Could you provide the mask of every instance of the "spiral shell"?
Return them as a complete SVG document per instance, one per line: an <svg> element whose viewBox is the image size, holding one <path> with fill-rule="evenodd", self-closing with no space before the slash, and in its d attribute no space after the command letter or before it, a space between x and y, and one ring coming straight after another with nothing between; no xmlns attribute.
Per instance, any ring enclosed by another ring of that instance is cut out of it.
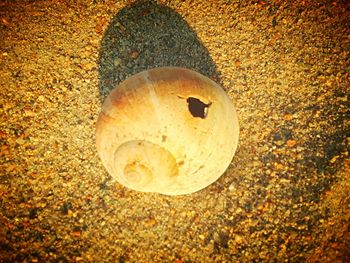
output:
<svg viewBox="0 0 350 263"><path fill-rule="evenodd" d="M238 144L239 128L236 112L231 101L220 86L208 78L192 70L175 67L162 67L141 72L132 76L121 83L113 90L105 100L97 122L96 135L97 149L103 164L111 175L123 185L135 190L146 192L156 192L168 195L175 195L193 193L207 186L217 180L226 170L232 159Z"/></svg>

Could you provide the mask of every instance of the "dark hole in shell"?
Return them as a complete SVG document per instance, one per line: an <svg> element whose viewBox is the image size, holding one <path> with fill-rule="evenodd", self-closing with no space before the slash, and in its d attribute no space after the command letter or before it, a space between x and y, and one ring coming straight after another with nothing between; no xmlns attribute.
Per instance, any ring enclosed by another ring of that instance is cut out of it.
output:
<svg viewBox="0 0 350 263"><path fill-rule="evenodd" d="M208 108L211 104L212 103L207 104L203 102L199 99L193 97L189 97L186 101L187 101L189 110L192 116L194 117L198 117L203 119L206 118L208 112Z"/></svg>

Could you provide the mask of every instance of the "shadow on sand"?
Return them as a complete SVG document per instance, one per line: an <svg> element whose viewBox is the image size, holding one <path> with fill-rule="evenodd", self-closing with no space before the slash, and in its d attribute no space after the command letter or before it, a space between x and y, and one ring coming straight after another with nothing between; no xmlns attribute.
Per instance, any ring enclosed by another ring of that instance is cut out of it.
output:
<svg viewBox="0 0 350 263"><path fill-rule="evenodd" d="M123 80L132 75L144 70L164 66L178 66L192 69L218 82L219 76L215 64L211 58L208 51L203 45L197 37L196 34L181 16L169 7L156 4L154 1L138 1L132 5L124 8L112 19L102 39L99 57L99 87L100 97L102 102L109 92L114 88Z"/></svg>

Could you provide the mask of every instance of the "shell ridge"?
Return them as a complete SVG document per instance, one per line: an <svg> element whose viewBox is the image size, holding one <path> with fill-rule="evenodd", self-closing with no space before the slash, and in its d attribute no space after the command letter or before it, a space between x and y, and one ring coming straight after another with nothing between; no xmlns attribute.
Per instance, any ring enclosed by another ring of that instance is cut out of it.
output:
<svg viewBox="0 0 350 263"><path fill-rule="evenodd" d="M158 123L162 123L162 118L163 120L161 113L159 109L161 108L160 104L155 88L154 84L152 82L149 77L149 73L147 72L145 72L144 81L145 79L147 90L149 91L150 99L151 99L154 111L157 117Z"/></svg>

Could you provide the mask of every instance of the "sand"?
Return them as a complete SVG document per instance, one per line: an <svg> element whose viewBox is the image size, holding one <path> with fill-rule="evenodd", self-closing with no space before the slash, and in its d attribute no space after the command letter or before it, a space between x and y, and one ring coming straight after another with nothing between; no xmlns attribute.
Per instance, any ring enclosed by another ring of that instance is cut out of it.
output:
<svg viewBox="0 0 350 263"><path fill-rule="evenodd" d="M350 148L350 70L350 6L344 1L163 1L134 4L130 1L95 0L15 1L3 0L0 4L0 141L1 145L0 188L0 262L288 262L349 262ZM120 81L142 70L166 65L187 67L202 73L220 83L234 103L238 113L240 128L239 147L228 169L220 179L208 187L191 195L175 196L135 192L122 186L109 176L99 160L95 146L95 124L104 98Z"/></svg>

